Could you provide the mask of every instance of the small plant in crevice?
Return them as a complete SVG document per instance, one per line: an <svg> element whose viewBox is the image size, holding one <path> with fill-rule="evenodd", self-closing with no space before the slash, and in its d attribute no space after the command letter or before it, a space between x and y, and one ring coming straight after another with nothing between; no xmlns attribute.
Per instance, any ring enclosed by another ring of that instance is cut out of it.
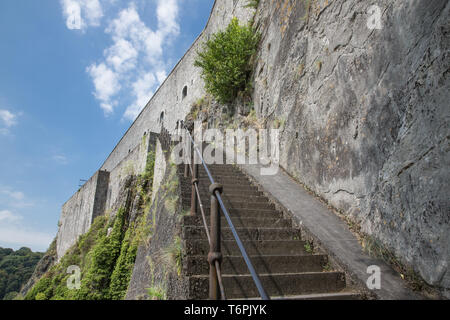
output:
<svg viewBox="0 0 450 320"><path fill-rule="evenodd" d="M330 262L328 261L323 267L323 271L325 272L329 272L333 271L333 268Z"/></svg>
<svg viewBox="0 0 450 320"><path fill-rule="evenodd" d="M273 122L273 128L275 129L279 129L284 128L286 121L286 119L284 118L276 118Z"/></svg>
<svg viewBox="0 0 450 320"><path fill-rule="evenodd" d="M178 276L181 276L182 269L183 253L183 248L182 244L181 239L178 235L177 237L175 237L173 242L170 246L163 250L163 252L161 256L161 258L165 265L169 266L174 270L176 270Z"/></svg>
<svg viewBox="0 0 450 320"><path fill-rule="evenodd" d="M252 8L256 9L258 7L259 3L260 0L247 0L247 2L245 6L243 7L248 8Z"/></svg>
<svg viewBox="0 0 450 320"><path fill-rule="evenodd" d="M176 212L178 204L178 198L177 196L174 196L166 198L164 203L166 210L170 213L168 214L173 214Z"/></svg>
<svg viewBox="0 0 450 320"><path fill-rule="evenodd" d="M411 268L405 265L384 245L378 240L373 237L368 235L364 235L362 241L362 246L364 251L371 256L381 259L393 267L393 269L399 273L400 277L408 283L414 291L425 291L434 294L432 288Z"/></svg>
<svg viewBox="0 0 450 320"><path fill-rule="evenodd" d="M304 245L304 248L307 253L312 253L313 251L313 245L311 241L306 241Z"/></svg>
<svg viewBox="0 0 450 320"><path fill-rule="evenodd" d="M149 288L147 288L147 293L149 297L150 300L166 300L166 294L165 289L161 286L153 286Z"/></svg>
<svg viewBox="0 0 450 320"><path fill-rule="evenodd" d="M155 283L155 264L150 256L147 256L146 258L149 266L151 278L150 281L150 287L146 288L147 294L149 299L152 300L166 300L167 298L167 291L165 287L161 284L159 283L160 284Z"/></svg>

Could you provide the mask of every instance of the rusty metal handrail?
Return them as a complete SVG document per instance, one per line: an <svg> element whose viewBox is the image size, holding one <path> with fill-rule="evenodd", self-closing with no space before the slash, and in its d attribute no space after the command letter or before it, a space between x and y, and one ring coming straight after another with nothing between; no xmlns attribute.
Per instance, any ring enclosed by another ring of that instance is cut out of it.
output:
<svg viewBox="0 0 450 320"><path fill-rule="evenodd" d="M220 268L220 264L222 257L220 250L220 213L219 206L224 215L230 228L248 268L260 295L263 300L268 300L270 299L262 285L261 281L233 224L229 213L225 206L221 197L222 186L216 183L193 139L184 123L182 123L191 142L206 172L211 183L210 189L211 195L211 231L218 233L213 235L213 240L210 233L208 233L206 220L201 202L200 195L198 188L198 168L193 169L192 165L198 166L194 164L195 154L192 158L192 163L189 167L193 177L192 181L193 185L193 190L197 195L210 247L210 252L208 255L208 261L210 264L210 298L218 299L216 283L219 285L221 295L224 300L225 296L222 282L222 278ZM191 214L195 214L196 204L191 203ZM213 273L218 277L213 280ZM216 224L214 229L213 222ZM191 198L195 201L195 197Z"/></svg>
<svg viewBox="0 0 450 320"><path fill-rule="evenodd" d="M201 200L200 193L198 187L198 181L197 177L198 169L197 167L195 170L191 167L195 164L191 163L188 167L189 167L191 174L192 178L192 183L195 189L196 198L198 202L200 209L202 217L203 222L210 247L211 247L211 237L208 228L202 202ZM215 267L215 271L218 281L220 293L222 300L226 300L226 297L222 281L221 269L219 260L215 260L214 263ZM197 205L191 203L191 214L195 214ZM185 173L186 176L186 170Z"/></svg>

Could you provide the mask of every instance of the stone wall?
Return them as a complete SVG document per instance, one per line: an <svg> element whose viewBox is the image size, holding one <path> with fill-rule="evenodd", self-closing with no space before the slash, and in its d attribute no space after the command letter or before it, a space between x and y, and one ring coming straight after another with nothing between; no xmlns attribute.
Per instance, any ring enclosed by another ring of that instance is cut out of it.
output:
<svg viewBox="0 0 450 320"><path fill-rule="evenodd" d="M157 134L151 132L141 137L140 143L124 157L110 173L110 179L107 192L107 199L105 208L107 212L113 213L119 209L120 205L119 193L128 176L141 174L145 169L148 153L154 151Z"/></svg>
<svg viewBox="0 0 450 320"><path fill-rule="evenodd" d="M56 248L58 261L62 257L67 250L75 243L79 236L88 231L94 218L104 213L109 179L109 172L105 171L97 171L63 206L61 216L59 222L59 228L57 236L57 241Z"/></svg>
<svg viewBox="0 0 450 320"><path fill-rule="evenodd" d="M246 0L216 0L211 15L206 27L183 57L174 68L165 81L157 91L102 165L99 171L63 206L57 238L57 245L58 259L62 256L70 246L74 244L79 235L84 234L89 228L94 217L105 212L115 213L120 205L120 195L127 173L141 174L145 168L148 151L156 146L155 133L159 133L163 125L171 132L175 131L178 120L184 119L192 104L205 94L203 82L200 76L200 70L193 65L199 47L203 41L218 30L224 28L235 15L243 21L247 21L252 14L250 9L244 7ZM96 198L97 184L98 177L101 181L100 184L103 195ZM103 174L108 175L109 183L103 180ZM185 88L187 95L182 94ZM149 136L151 141L148 143Z"/></svg>
<svg viewBox="0 0 450 320"><path fill-rule="evenodd" d="M449 2L444 0L377 0L381 16L381 29L372 29L369 11L372 2L353 0L260 0L255 22L262 34L255 72L254 106L258 115L268 123L281 123L281 164L284 169L361 225L362 231L377 238L408 265L413 266L428 283L446 288L450 288L449 256L449 213L449 120L450 116L448 71L449 67ZM246 0L217 0L206 28L179 62L105 161L100 170L111 172L106 207L113 208L121 179L121 172L129 160L141 163L138 156L143 135L160 131L162 124L173 132L177 121L184 118L195 101L205 94L199 70L192 65L201 42L220 29L224 29L234 15L243 21L249 20L253 13L252 9L244 8ZM97 180L95 176L64 205L58 235L58 256L66 250L68 244L90 226ZM187 86L187 96L182 95Z"/></svg>
<svg viewBox="0 0 450 320"><path fill-rule="evenodd" d="M157 144L155 163L159 168L155 166L155 172L152 190L152 204L148 212L144 212L147 216L147 222L152 231L150 235L138 249L132 275L126 296L127 300L153 299L156 297L149 296L148 289L158 292L167 299L186 299L188 295L188 283L186 278L177 272L173 257L168 259L168 255L171 251L177 238L181 233L181 218L183 213L180 196L179 173L176 166L170 162L170 145L164 142L160 134ZM176 204L172 207L168 203L169 199L175 200Z"/></svg>
<svg viewBox="0 0 450 320"><path fill-rule="evenodd" d="M225 28L234 15L244 22L249 20L252 14L252 10L244 7L247 2L246 0L216 0L209 20L204 30L195 41L191 47L185 54L150 100L101 167L101 169L111 171L128 154L129 150L133 150L139 143L144 132L160 132L161 126L161 114L164 114L163 121L164 127L173 133L176 128L177 121L183 120L192 107L190 106L205 94L204 85L200 75L200 69L193 66L197 53L202 43L212 34ZM183 98L183 89L187 86L187 95Z"/></svg>
<svg viewBox="0 0 450 320"><path fill-rule="evenodd" d="M369 14L370 1L292 0L261 0L256 20L262 35L255 77L255 108L259 117L266 119L269 125L274 122L281 123L281 165L287 172L361 224L363 232L373 236L389 248L406 264L413 267L428 283L450 289L449 252L450 217L449 126L450 111L449 102L449 2L444 0L390 1L386 0L376 1L381 15L381 29L372 29L373 12Z"/></svg>

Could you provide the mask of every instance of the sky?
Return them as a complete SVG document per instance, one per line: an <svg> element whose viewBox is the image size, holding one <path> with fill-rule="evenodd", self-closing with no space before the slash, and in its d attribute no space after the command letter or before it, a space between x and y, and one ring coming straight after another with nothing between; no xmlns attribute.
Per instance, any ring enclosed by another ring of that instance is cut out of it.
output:
<svg viewBox="0 0 450 320"><path fill-rule="evenodd" d="M79 189L80 179L89 179L99 168L138 114L206 25L214 0L0 0L0 247L18 249L25 246L35 251L45 251L55 236L62 205Z"/></svg>

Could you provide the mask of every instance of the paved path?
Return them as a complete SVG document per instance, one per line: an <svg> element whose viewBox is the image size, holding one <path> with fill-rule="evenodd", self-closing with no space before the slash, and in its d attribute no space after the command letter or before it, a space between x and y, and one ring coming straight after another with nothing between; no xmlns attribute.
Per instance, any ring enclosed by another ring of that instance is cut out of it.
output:
<svg viewBox="0 0 450 320"><path fill-rule="evenodd" d="M366 254L356 238L349 229L346 223L328 209L325 205L305 191L305 189L280 169L276 175L268 176L260 176L260 165L244 165L240 168L251 177L269 195L293 215L296 220L314 237L320 241L321 245L353 278L358 280L364 285L370 275L367 271L367 267L373 265L379 266L381 270L381 289L371 290L380 299L423 299L423 297L413 292L406 287L404 282L396 272L388 265L379 259L374 259Z"/></svg>

